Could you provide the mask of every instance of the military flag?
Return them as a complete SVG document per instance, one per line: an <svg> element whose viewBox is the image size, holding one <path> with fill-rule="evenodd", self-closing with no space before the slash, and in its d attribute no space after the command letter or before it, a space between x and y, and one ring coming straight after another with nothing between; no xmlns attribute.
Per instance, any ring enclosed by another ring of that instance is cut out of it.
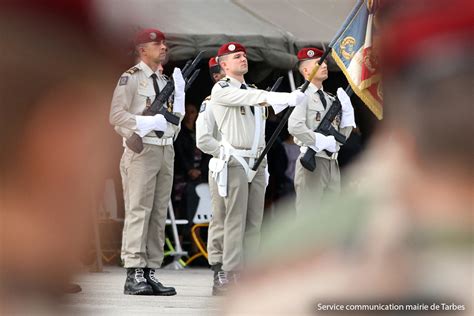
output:
<svg viewBox="0 0 474 316"><path fill-rule="evenodd" d="M348 20L345 24L341 34L332 47L332 56L345 75L352 89L357 95L375 115L380 121L383 117L383 98L381 80L378 64L378 59L373 48L374 38L376 35L376 13L378 5L378 0L364 0L356 9L355 14L351 14Z"/></svg>

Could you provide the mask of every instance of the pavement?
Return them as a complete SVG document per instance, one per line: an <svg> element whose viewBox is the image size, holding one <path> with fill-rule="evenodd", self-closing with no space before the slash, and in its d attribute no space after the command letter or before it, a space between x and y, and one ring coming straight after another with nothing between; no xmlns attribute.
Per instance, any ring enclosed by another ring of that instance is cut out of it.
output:
<svg viewBox="0 0 474 316"><path fill-rule="evenodd" d="M203 268L189 268L181 270L168 270L164 269L158 270L158 277L165 286L175 286L178 295L172 296L141 296L123 295L123 289L125 278L125 270L119 267L105 266L103 272L97 273L85 273L77 277L75 281L82 287L82 292L68 295L65 306L70 313L76 315L112 315L116 316L123 315L218 315L221 298L211 296L213 271Z"/></svg>

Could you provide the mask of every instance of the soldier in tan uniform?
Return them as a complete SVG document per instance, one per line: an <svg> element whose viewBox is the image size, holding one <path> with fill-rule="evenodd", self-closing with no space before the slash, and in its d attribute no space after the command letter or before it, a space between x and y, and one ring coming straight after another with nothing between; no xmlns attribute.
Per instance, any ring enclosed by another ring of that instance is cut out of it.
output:
<svg viewBox="0 0 474 316"><path fill-rule="evenodd" d="M216 83L213 88L208 106L212 112L221 137L219 152L215 151L214 155L219 154L219 159L211 158L210 169L216 176L220 196L224 197L225 209L215 209L216 215L224 217L224 237L222 261L222 271L219 271L216 287L220 292L224 291L242 268L244 243L246 249L250 254L258 248L263 213L265 186L265 163L261 164L258 170L254 173L250 169L265 145L264 135L265 127L265 106L270 103L277 113L288 106L293 106L302 102L305 95L298 91L291 93L278 93L259 90L246 84L244 77L248 70L246 50L240 43L232 42L222 45L218 52L218 60L220 67L224 70L226 77Z"/></svg>
<svg viewBox="0 0 474 316"><path fill-rule="evenodd" d="M142 137L144 149L138 154L124 145L124 151L120 164L124 195L125 209L125 218L123 234L123 250L122 259L127 270L127 278L124 290L124 294L141 295L176 295L175 288L163 286L158 280L155 269L160 268L164 256L163 252L167 209L172 189L174 157L173 140L179 131L179 127L168 123L163 115L147 116L141 115L146 107L151 105L160 90L164 88L168 80L161 72L162 64L166 57L167 49L163 33L155 29L144 29L137 34L135 40L136 49L141 61L122 75L114 91L109 121L114 125L116 130L125 140L135 133ZM179 69L175 69L173 75L175 89L173 106L170 101L167 108L182 119L184 113L184 90L185 82ZM164 135L159 139L154 131L163 131Z"/></svg>
<svg viewBox="0 0 474 316"><path fill-rule="evenodd" d="M221 137L216 125L214 116L209 107L210 95L201 103L200 111L196 123L196 143L198 148L204 152L216 158L219 158ZM208 254L208 260L214 273L214 277L213 294L217 294L216 286L218 281L218 272L222 270L223 237L224 233L224 220L225 212L214 211L213 216L209 224L207 248ZM225 210L224 198L219 195L216 182L211 171L209 173L209 180L208 178L213 210ZM209 70L213 81L216 82L225 77L225 73L218 64L214 56L209 61Z"/></svg>
<svg viewBox="0 0 474 316"><path fill-rule="evenodd" d="M306 170L298 159L295 172L296 208L299 213L302 208L301 202L303 196L307 194L313 197L314 206L318 205L325 194L338 194L340 190L340 174L337 156L340 146L335 140L334 136L326 136L320 133L314 132L336 98L323 90L323 81L328 78L327 64L323 62L305 92L308 97L306 103L296 108L290 116L288 126L289 131L295 138L296 144L300 146L301 153L300 159L304 154L309 146L316 152L316 169L312 171ZM342 107L342 113L336 117L333 123L334 128L348 138L355 124L354 111L349 96L339 87L338 94ZM298 53L299 71L307 80L323 52L316 48L303 48Z"/></svg>

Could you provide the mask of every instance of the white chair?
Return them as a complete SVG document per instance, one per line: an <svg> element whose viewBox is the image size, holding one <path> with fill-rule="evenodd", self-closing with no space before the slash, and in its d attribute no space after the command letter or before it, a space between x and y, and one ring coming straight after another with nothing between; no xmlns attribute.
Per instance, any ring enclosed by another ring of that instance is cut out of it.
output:
<svg viewBox="0 0 474 316"><path fill-rule="evenodd" d="M178 234L177 225L187 225L189 220L182 219L176 220L175 218L173 206L170 199L168 209L168 213L170 218L166 220L166 224L171 226L173 234L173 238L175 246L171 251L169 255L173 256L173 261L164 267L165 269L178 270L185 268L180 261L182 256L186 256L189 254L182 249Z"/></svg>

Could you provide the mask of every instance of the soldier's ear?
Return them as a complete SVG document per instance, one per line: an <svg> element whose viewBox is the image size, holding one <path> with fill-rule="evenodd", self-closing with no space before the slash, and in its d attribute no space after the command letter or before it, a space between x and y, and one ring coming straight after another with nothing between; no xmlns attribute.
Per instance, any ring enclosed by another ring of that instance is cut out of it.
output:
<svg viewBox="0 0 474 316"><path fill-rule="evenodd" d="M309 73L308 69L309 68L305 67L303 69L304 76L305 78L308 77Z"/></svg>

